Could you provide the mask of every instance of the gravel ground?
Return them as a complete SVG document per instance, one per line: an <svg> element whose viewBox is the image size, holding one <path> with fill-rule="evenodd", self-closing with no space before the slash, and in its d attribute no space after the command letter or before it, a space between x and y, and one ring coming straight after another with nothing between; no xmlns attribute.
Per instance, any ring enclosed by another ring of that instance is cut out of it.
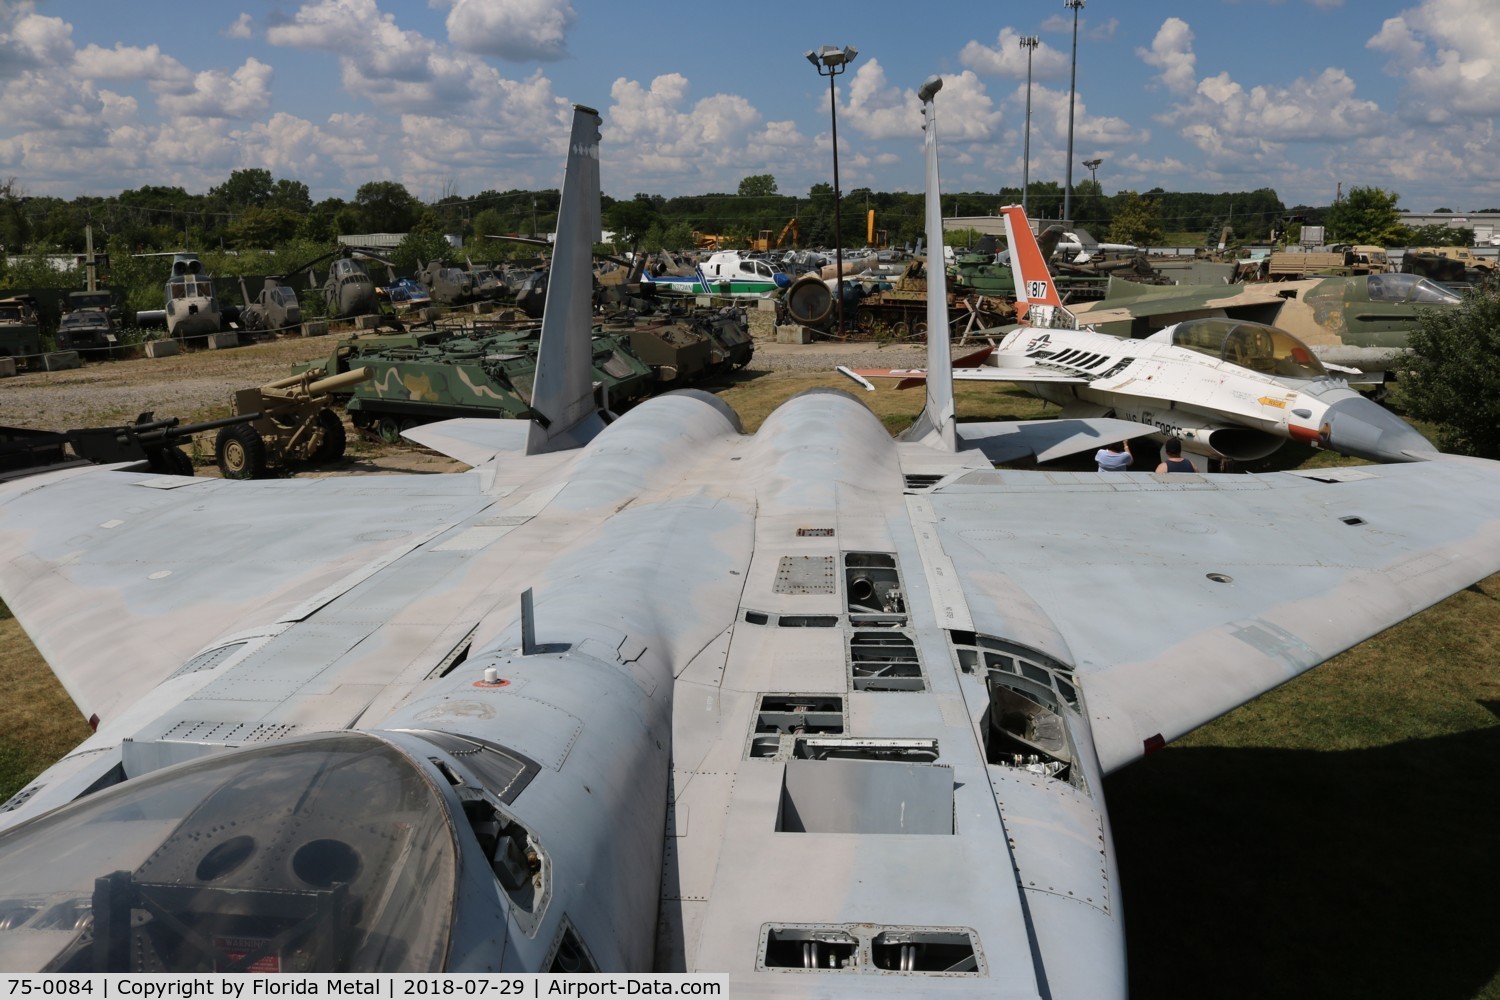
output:
<svg viewBox="0 0 1500 1000"><path fill-rule="evenodd" d="M64 429L124 423L149 410L159 417L178 416L186 422L227 414L234 390L267 383L288 375L293 364L327 357L336 342L335 336L306 339L298 338L217 351L200 350L168 358L94 362L72 371L25 373L0 382L0 425L45 429ZM830 372L838 365L877 367L920 367L926 362L923 347L905 344L882 347L873 344L823 341L809 345L775 344L770 312L752 309L750 326L758 345L750 368L755 371L802 373Z"/></svg>

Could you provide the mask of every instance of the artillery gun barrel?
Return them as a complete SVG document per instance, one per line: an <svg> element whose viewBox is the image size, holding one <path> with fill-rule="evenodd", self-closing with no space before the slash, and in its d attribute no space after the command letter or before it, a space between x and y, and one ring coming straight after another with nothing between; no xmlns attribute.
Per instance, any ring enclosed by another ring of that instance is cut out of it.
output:
<svg viewBox="0 0 1500 1000"><path fill-rule="evenodd" d="M120 428L121 431L134 431L138 433L154 431L162 429L176 427L180 422L180 418L174 417L160 419L127 425Z"/></svg>
<svg viewBox="0 0 1500 1000"><path fill-rule="evenodd" d="M132 432L140 444L148 446L235 424L252 422L262 415L258 412L229 416L187 425L179 425L179 418L172 418L162 421L156 421L151 424L130 426L120 429L122 439Z"/></svg>
<svg viewBox="0 0 1500 1000"><path fill-rule="evenodd" d="M320 368L313 368L266 384L262 387L263 391L286 389L298 386L308 380L322 375L324 370Z"/></svg>
<svg viewBox="0 0 1500 1000"><path fill-rule="evenodd" d="M366 366L319 380L308 385L307 390L310 396L316 397L350 388L374 376L374 369Z"/></svg>

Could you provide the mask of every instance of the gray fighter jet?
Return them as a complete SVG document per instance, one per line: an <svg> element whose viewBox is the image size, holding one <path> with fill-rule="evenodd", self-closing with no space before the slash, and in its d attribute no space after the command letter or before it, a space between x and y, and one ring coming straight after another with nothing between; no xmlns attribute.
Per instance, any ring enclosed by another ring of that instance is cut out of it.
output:
<svg viewBox="0 0 1500 1000"><path fill-rule="evenodd" d="M595 409L590 367L590 244L600 235L598 115L576 108L529 422L458 419L406 433L473 466L468 474L233 482L84 467L0 485L0 591L97 731L8 803L0 815L0 967L12 970L715 970L745 995L1123 997L1126 987L1118 875L1101 777L1500 567L1500 465L1464 459L1253 477L997 472L976 443L1041 432L1033 422L955 425L948 345L933 337L925 412L899 441L851 395L819 390L786 401L752 437L717 398L693 390L652 398L608 425ZM924 86L930 240L940 239L934 78ZM929 330L947 329L941 286L929 298Z"/></svg>

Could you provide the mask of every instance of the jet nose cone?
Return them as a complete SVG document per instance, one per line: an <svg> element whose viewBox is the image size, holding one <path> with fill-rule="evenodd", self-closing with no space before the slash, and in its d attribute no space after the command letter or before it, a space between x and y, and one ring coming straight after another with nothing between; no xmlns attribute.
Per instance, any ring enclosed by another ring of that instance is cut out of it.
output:
<svg viewBox="0 0 1500 1000"><path fill-rule="evenodd" d="M1341 453L1380 462L1404 462L1425 460L1436 454L1436 448L1413 427L1378 404L1362 397L1338 400L1326 411L1319 433L1325 446Z"/></svg>

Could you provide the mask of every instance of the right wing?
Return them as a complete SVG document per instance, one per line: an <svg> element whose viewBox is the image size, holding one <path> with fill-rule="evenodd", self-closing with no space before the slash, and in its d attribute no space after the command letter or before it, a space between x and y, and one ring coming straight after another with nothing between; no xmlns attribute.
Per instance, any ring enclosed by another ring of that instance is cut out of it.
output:
<svg viewBox="0 0 1500 1000"><path fill-rule="evenodd" d="M1214 476L1135 473L972 473L922 498L965 590L975 631L1009 637L1076 665L1102 767L1111 771L1255 697L1500 569L1500 465L1446 456L1424 463L1315 470L1293 474Z"/></svg>

